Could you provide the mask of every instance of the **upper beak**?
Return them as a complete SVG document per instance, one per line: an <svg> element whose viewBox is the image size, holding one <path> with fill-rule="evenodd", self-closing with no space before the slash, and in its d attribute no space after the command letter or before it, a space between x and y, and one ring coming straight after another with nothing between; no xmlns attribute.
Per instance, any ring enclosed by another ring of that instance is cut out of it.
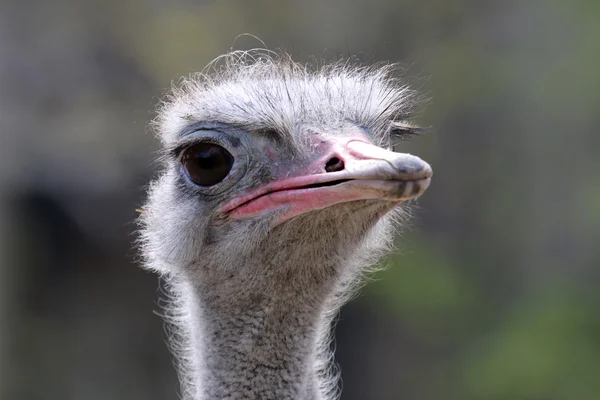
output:
<svg viewBox="0 0 600 400"><path fill-rule="evenodd" d="M347 177L340 178L356 180L357 185L364 186L366 190L379 188L383 197L380 199L395 200L404 200L420 196L429 186L432 173L430 165L418 157L405 153L396 153L362 141L348 141L347 148L351 156L345 163L345 170L340 172Z"/></svg>
<svg viewBox="0 0 600 400"><path fill-rule="evenodd" d="M328 207L337 204L359 200L375 200L390 201L396 204L419 196L424 193L431 181L432 170L428 163L413 155L392 152L361 140L350 140L344 145L335 147L335 157L340 158L343 163L343 168L335 172L324 172L321 166L325 164L322 157L307 169L320 171L315 174L311 174L282 179L249 191L225 204L219 211L237 219L254 216L272 211L279 211L275 223L280 223L303 213Z"/></svg>

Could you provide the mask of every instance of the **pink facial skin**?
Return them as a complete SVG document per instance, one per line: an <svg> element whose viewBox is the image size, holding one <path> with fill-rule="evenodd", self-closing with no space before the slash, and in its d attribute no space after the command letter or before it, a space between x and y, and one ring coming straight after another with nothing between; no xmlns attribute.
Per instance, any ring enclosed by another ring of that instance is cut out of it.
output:
<svg viewBox="0 0 600 400"><path fill-rule="evenodd" d="M304 213L325 208L337 204L359 200L375 200L388 201L394 204L420 196L430 184L432 173L431 167L418 157L406 154L392 152L366 142L363 138L346 138L333 138L321 142L328 145L322 152L324 156L307 166L299 169L296 173L302 175L289 178L282 178L261 187L250 190L225 204L219 211L234 219L243 219L275 211L280 211L274 221L276 225ZM325 172L324 167L328 160L335 157L343 161L344 169L334 172Z"/></svg>

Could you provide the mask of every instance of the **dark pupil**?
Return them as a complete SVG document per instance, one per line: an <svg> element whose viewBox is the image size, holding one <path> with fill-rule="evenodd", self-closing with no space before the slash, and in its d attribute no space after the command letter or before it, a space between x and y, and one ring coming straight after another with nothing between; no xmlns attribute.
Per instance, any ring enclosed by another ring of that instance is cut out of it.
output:
<svg viewBox="0 0 600 400"><path fill-rule="evenodd" d="M181 158L182 164L186 170L191 180L199 186L212 186L222 181L228 174L231 169L234 162L233 156L225 149L219 145L207 143L202 143L191 146L184 151Z"/></svg>

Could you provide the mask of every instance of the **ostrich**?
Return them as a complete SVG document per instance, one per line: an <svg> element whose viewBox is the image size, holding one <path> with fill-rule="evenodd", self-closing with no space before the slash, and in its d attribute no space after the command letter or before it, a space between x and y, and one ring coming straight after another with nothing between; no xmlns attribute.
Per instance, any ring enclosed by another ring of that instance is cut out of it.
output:
<svg viewBox="0 0 600 400"><path fill-rule="evenodd" d="M345 62L313 68L293 62L289 56L250 52L232 52L221 57L221 67L181 80L159 106L154 126L164 148L162 173L150 186L147 202L141 215L141 245L146 268L162 274L171 294L172 304L165 313L175 329L169 341L178 360L183 399L262 399L325 400L339 397L338 374L330 349L332 320L343 303L354 294L362 278L391 246L394 224L406 215L405 201L420 196L430 184L432 169L418 157L389 151L394 139L416 131L407 121L419 104L413 92L394 77L394 66L354 67Z"/></svg>

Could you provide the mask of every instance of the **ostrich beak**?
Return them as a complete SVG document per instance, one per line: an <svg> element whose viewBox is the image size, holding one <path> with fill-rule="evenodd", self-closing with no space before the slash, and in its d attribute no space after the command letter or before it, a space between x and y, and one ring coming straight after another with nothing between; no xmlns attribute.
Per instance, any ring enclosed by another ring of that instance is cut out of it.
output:
<svg viewBox="0 0 600 400"><path fill-rule="evenodd" d="M278 224L301 214L343 203L360 200L377 200L390 202L392 207L406 200L417 198L425 192L431 182L432 172L430 165L418 157L409 154L393 152L379 147L360 139L354 139L341 144L334 142L318 160L296 171L296 176L279 179L264 186L250 190L228 202L219 211L234 219L243 219L276 211L275 223ZM334 172L325 172L324 167L328 161L336 158L340 167Z"/></svg>

